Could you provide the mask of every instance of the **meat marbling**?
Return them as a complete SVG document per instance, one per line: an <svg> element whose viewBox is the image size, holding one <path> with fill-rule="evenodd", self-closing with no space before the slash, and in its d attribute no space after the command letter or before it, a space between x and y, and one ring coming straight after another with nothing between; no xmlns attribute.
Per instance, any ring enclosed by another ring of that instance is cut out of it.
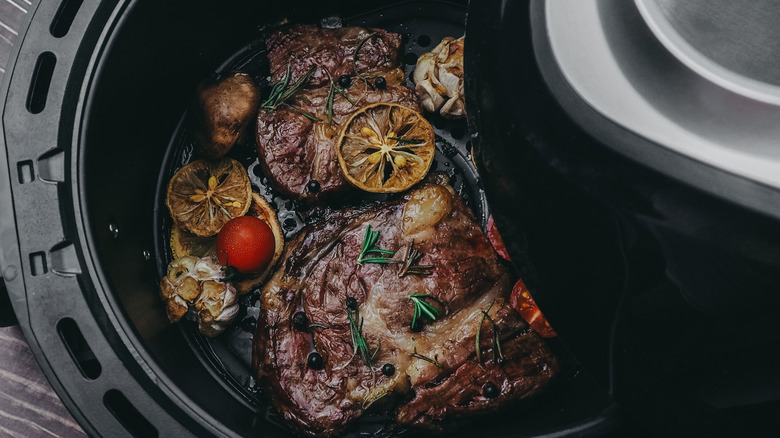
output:
<svg viewBox="0 0 780 438"><path fill-rule="evenodd" d="M559 371L558 361L538 335L532 331L507 302L513 282L478 225L474 215L447 183L431 181L406 194L402 199L372 207L335 211L323 222L307 227L286 247L283 262L264 289L261 298L262 312L254 339L254 365L259 379L279 413L295 428L308 435L327 436L338 433L367 410L379 406L394 410L398 424L435 429L448 419L492 411L514 400L526 398L540 391ZM375 247L395 251L394 260L403 260L410 242L424 254L418 264L434 266L431 275L398 277L402 264L357 264L368 224L381 233ZM379 349L370 367L353 351L350 323L346 311L347 296L357 300L359 316L364 319L363 334L370 350ZM414 310L411 294L425 294L442 315L416 332L409 329ZM482 312L487 310L497 327L505 360L495 364L492 346L493 328ZM303 311L316 326L304 331L294 328L293 314ZM314 350L324 358L324 368L318 371L307 365L307 358ZM481 365L474 356L477 327L481 324ZM498 388L495 398L485 397L484 388L489 383ZM393 364L396 371L391 377L380 372L385 363ZM416 353L437 362L440 366L412 355Z"/></svg>
<svg viewBox="0 0 780 438"><path fill-rule="evenodd" d="M279 82L290 67L292 84L313 68L315 68L307 86L286 104L272 111L264 109L259 110L256 137L261 167L271 183L283 196L312 202L343 191L350 186L341 174L335 152L335 144L342 125L356 111L365 106L379 102L393 102L405 105L420 111L419 102L413 90L405 85L406 80L399 61L401 35L382 30L351 27L336 29L324 29L307 25L294 25L275 32L266 41L273 82ZM337 82L341 75L351 76L351 85L344 90L349 99L335 92L332 108L332 121L328 120L327 103L331 80ZM370 84L379 75L386 79L386 87L382 90ZM317 190L311 191L308 185L313 180L318 182ZM303 113L316 117L321 121L310 120ZM354 53L360 47L356 63Z"/></svg>

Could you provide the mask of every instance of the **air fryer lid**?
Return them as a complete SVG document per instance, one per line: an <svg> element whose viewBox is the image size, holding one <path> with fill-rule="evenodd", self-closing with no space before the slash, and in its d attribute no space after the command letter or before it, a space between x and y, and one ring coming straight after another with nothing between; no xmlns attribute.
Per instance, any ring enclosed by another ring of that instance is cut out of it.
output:
<svg viewBox="0 0 780 438"><path fill-rule="evenodd" d="M536 56L549 61L541 64L543 76L565 110L588 132L613 149L639 162L695 187L749 208L780 218L780 148L776 146L780 133L780 41L777 23L780 18L780 5L770 0L736 2L726 1L637 0L633 2L588 0L576 2L544 2L534 32ZM604 122L585 121L589 111L603 116ZM627 141L626 133L638 137Z"/></svg>

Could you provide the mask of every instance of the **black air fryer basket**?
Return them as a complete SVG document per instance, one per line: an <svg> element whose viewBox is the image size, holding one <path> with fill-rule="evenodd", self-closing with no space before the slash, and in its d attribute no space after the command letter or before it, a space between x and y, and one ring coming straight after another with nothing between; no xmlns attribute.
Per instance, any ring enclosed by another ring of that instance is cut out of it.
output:
<svg viewBox="0 0 780 438"><path fill-rule="evenodd" d="M258 294L244 298L240 323L227 335L213 342L200 336L191 324L169 325L157 290L168 249L164 238L169 224L159 193L173 170L188 160L192 151L182 139L184 113L198 83L218 72L239 68L263 72L262 26L285 19L295 22L383 27L406 35L404 65L409 74L418 55L432 48L443 36L458 36L464 33L467 7L464 3L425 1L394 4L360 1L325 2L205 1L62 1L40 2L23 26L3 85L3 152L0 156L0 267L17 319L43 371L72 414L91 436L290 436L289 432L258 395L248 359ZM567 364L567 374L548 394L514 410L463 424L460 435L536 436L551 433L575 436L599 434L615 428L614 406L605 393L559 345ZM471 145L466 123L434 120L438 138L437 169L447 172L484 223L488 216L480 181L470 164ZM349 433L391 436L399 432L385 431L386 418L372 415ZM301 225L290 206L276 199L286 233L295 233ZM238 149L234 156L252 169L255 151ZM255 174L253 183L262 188L264 180Z"/></svg>
<svg viewBox="0 0 780 438"><path fill-rule="evenodd" d="M433 48L442 37L468 34L465 51L468 123L432 118L437 136L436 170L446 173L483 224L492 213L519 273L559 335L549 343L561 357L564 374L544 394L498 414L452 425L460 436L732 436L773 435L774 416L780 409L780 225L780 190L672 151L650 134L643 136L618 122L634 108L609 90L619 84L599 75L576 76L591 59L583 53L597 49L624 56L611 74L629 76L654 110L669 110L672 122L698 122L703 134L721 141L737 118L775 129L761 118L768 106L717 88L664 49L643 13L675 1L657 0L570 2L574 16L557 0L406 1L398 3L359 1L54 0L35 5L21 29L0 92L3 107L0 164L0 272L17 320L51 385L84 429L94 436L291 436L253 380L249 355L259 293L244 295L239 322L215 341L200 336L192 323L169 324L157 288L170 254L166 238L171 223L161 195L171 174L194 157L187 135L186 111L199 82L232 69L247 70L260 84L267 84L263 29L283 20L327 26L354 25L381 27L404 34L404 69L410 74L419 55ZM247 167L251 181L274 205L288 237L302 228L306 215L267 188L250 143L230 152ZM347 436L420 436L388 425L386 416L366 415ZM606 96L618 115L596 110ZM735 118L707 116L738 107ZM591 84L606 82L606 92L592 94ZM596 24L596 39L587 40L587 23ZM694 104L702 104L706 110L700 119Z"/></svg>

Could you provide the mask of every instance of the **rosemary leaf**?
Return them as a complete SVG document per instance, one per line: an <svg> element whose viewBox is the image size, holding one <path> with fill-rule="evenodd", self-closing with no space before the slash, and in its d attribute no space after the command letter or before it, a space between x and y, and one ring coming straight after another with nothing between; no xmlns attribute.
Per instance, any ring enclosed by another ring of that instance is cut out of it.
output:
<svg viewBox="0 0 780 438"><path fill-rule="evenodd" d="M292 111L302 115L308 119L317 122L322 121L309 113L299 108L285 103L284 105Z"/></svg>
<svg viewBox="0 0 780 438"><path fill-rule="evenodd" d="M363 258L359 260L359 264L367 263L382 264L388 264L392 262L387 258L385 257L369 257L367 258Z"/></svg>
<svg viewBox="0 0 780 438"><path fill-rule="evenodd" d="M381 340L382 339L378 340L378 344L377 347L371 356L371 360L372 362L379 351L381 347Z"/></svg>
<svg viewBox="0 0 780 438"><path fill-rule="evenodd" d="M489 316L488 313L491 309L495 301L490 304L487 311L482 311L483 315L478 326L475 339L476 349L476 356L478 363L482 364L480 344L481 330L485 320Z"/></svg>
<svg viewBox="0 0 780 438"><path fill-rule="evenodd" d="M493 329L494 331L493 336L494 358L494 362L501 364L504 362L504 356L502 350L500 339L500 334L498 326L493 321L491 317L491 322L493 325Z"/></svg>
<svg viewBox="0 0 780 438"><path fill-rule="evenodd" d="M358 56L360 51L363 47L370 39L375 37L377 34L376 32L372 32L363 39L357 46L353 55L353 61L355 64L356 71L357 70L356 65L358 60Z"/></svg>
<svg viewBox="0 0 780 438"><path fill-rule="evenodd" d="M362 80L367 86L369 88L373 91L376 89L375 87L366 77L362 76L358 76L358 78Z"/></svg>
<svg viewBox="0 0 780 438"><path fill-rule="evenodd" d="M288 86L291 74L291 65L292 64L288 63L287 69L285 74L279 82L275 84L268 98L261 106L264 107L268 107L275 106L276 101L281 94L284 89Z"/></svg>
<svg viewBox="0 0 780 438"><path fill-rule="evenodd" d="M443 368L443 366L435 360L420 354L415 349L414 353L410 355L415 358L423 360L432 364L438 367L439 368Z"/></svg>
<svg viewBox="0 0 780 438"><path fill-rule="evenodd" d="M350 99L346 92L332 81L331 81L333 88L334 86L335 91L339 93L341 95L353 106L355 106L355 102Z"/></svg>
<svg viewBox="0 0 780 438"><path fill-rule="evenodd" d="M312 67L300 78L291 86L280 95L278 103L282 103L294 95L299 91L306 86L316 70L315 67Z"/></svg>
<svg viewBox="0 0 780 438"><path fill-rule="evenodd" d="M290 70L290 66L288 63L288 70L283 79L279 84L275 85L270 96L262 105L262 107L272 111L276 109L280 105L285 103L307 85L315 71L315 67L310 68L307 72L293 84L288 87L291 76Z"/></svg>
<svg viewBox="0 0 780 438"><path fill-rule="evenodd" d="M419 308L416 304L414 307L413 314L413 319L410 326L414 331L414 329L416 326L416 324L417 318L421 316L421 313Z"/></svg>
<svg viewBox="0 0 780 438"><path fill-rule="evenodd" d="M363 402L362 407L363 410L366 410L377 401L381 399L389 394L389 391L385 391L381 393L381 394Z"/></svg>
<svg viewBox="0 0 780 438"><path fill-rule="evenodd" d="M394 251L379 249L370 249L370 250L366 252L373 252L391 255L394 255L395 253Z"/></svg>
<svg viewBox="0 0 780 438"><path fill-rule="evenodd" d="M422 302L421 303L420 308L427 316L433 320L436 320L436 315L431 311L438 313L433 307L426 303Z"/></svg>
<svg viewBox="0 0 780 438"><path fill-rule="evenodd" d="M308 329L315 328L329 329L329 326L325 324L319 323L312 323L308 325Z"/></svg>
<svg viewBox="0 0 780 438"><path fill-rule="evenodd" d="M326 103L326 111L328 118L328 122L330 126L332 123L333 113L334 89L334 84L331 79L331 84L327 98Z"/></svg>
<svg viewBox="0 0 780 438"><path fill-rule="evenodd" d="M346 310L350 324L350 328L353 346L353 355L347 363L351 362L355 355L359 355L367 366L373 371L372 362L373 357L378 353L381 342L372 355L369 351L369 348L362 333L362 329L364 320L358 316L360 311L356 310L352 311L348 306ZM360 321L359 325L357 321L358 317Z"/></svg>

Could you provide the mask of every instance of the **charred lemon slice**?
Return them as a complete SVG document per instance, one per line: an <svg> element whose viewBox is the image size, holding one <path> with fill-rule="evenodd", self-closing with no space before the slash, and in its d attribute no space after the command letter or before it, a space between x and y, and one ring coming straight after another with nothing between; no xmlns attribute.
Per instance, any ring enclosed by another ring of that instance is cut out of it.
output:
<svg viewBox="0 0 780 438"><path fill-rule="evenodd" d="M242 165L233 159L225 158L215 161L197 160L180 169L173 177L168 186L166 202L175 225L198 236L206 237L216 235L224 224L236 217L243 216L249 209L251 202L251 183Z"/></svg>
<svg viewBox="0 0 780 438"><path fill-rule="evenodd" d="M171 231L170 243L173 259L177 259L188 256L195 256L200 258L209 257L216 255L216 237L202 237L183 230L177 226L174 226Z"/></svg>
<svg viewBox="0 0 780 438"><path fill-rule="evenodd" d="M251 215L265 222L270 228L274 235L275 247L275 251L272 259L267 268L262 272L258 274L238 281L234 281L233 284L240 296L251 291L262 284L269 276L281 256L284 249L284 235L275 211L262 195L256 192L252 192L252 203L247 215Z"/></svg>
<svg viewBox="0 0 780 438"><path fill-rule="evenodd" d="M352 115L343 128L337 143L337 154L342 172L349 183L363 190L378 193L390 193L404 191L423 179L430 169L435 153L435 135L432 126L420 113L408 107L394 103L377 103L363 108Z"/></svg>

